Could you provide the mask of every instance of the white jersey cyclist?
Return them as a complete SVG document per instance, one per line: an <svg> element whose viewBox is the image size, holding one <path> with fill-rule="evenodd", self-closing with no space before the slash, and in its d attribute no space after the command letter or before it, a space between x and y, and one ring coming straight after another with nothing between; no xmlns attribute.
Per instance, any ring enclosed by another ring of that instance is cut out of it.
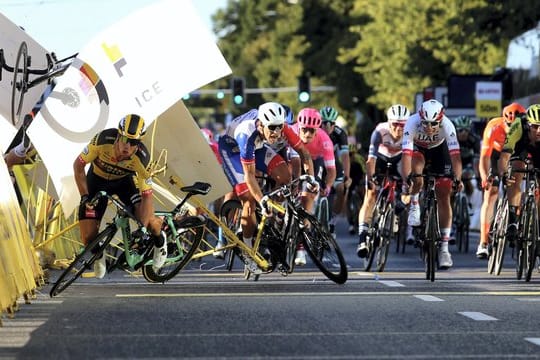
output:
<svg viewBox="0 0 540 360"><path fill-rule="evenodd" d="M385 122L378 124L372 134L371 139L368 156L375 159L382 155L385 158L390 159L401 155L402 151L402 138L396 138L391 135L390 128L390 122Z"/></svg>
<svg viewBox="0 0 540 360"><path fill-rule="evenodd" d="M448 150L450 155L459 153L459 144L454 126L450 119L443 115L440 125L432 127L427 127L423 125L423 121L419 114L416 113L410 116L405 126L402 144L402 150L404 154L412 154L415 145L416 146L427 149L431 149L441 145L446 139Z"/></svg>

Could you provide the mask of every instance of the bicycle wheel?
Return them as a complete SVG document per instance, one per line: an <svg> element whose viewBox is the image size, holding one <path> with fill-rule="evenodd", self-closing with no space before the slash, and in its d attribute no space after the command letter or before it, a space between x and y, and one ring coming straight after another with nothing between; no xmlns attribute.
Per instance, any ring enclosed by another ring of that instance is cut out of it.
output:
<svg viewBox="0 0 540 360"><path fill-rule="evenodd" d="M385 212L382 217L382 221L380 226L381 230L380 242L377 248L375 256L376 262L376 267L378 272L383 272L387 261L390 245L391 240L393 235L393 230L395 218L394 210L392 206L388 206Z"/></svg>
<svg viewBox="0 0 540 360"><path fill-rule="evenodd" d="M528 222L526 230L527 234L524 245L525 245L525 281L528 282L531 280L532 273L535 267L537 255L536 254L536 245L539 234L538 229L538 217L536 204L533 200L530 205L530 210L528 217Z"/></svg>
<svg viewBox="0 0 540 360"><path fill-rule="evenodd" d="M366 239L366 244L368 249L368 253L364 259L363 257L364 271L370 271L374 261L376 252L381 240L381 230L380 226L382 214L385 212L382 209L382 201L385 200L381 198L376 204L374 208L373 213L372 220L368 230L368 235Z"/></svg>
<svg viewBox="0 0 540 360"><path fill-rule="evenodd" d="M525 252L526 242L527 239L526 234L528 227L529 210L530 206L528 206L528 200L527 200L524 207L522 208L518 224L518 235L517 240L515 246L515 250L517 255L516 262L516 276L517 280L522 280L523 272L525 268L526 256Z"/></svg>
<svg viewBox="0 0 540 360"><path fill-rule="evenodd" d="M430 202L428 215L427 220L427 231L424 244L425 248L426 272L426 279L433 282L435 278L435 272L437 264L437 244L440 240L439 232L437 211L435 202Z"/></svg>
<svg viewBox="0 0 540 360"><path fill-rule="evenodd" d="M22 41L20 45L17 54L16 61L14 65L11 100L11 120L13 125L17 125L20 118L25 94L27 90L28 72L28 51L26 42Z"/></svg>
<svg viewBox="0 0 540 360"><path fill-rule="evenodd" d="M488 247L489 253L487 270L488 274L493 274L495 270L498 248L499 237L498 234L498 224L494 221L490 224L489 237L492 240L488 243ZM497 209L496 211L498 212L501 210ZM493 218L497 220L497 217Z"/></svg>
<svg viewBox="0 0 540 360"><path fill-rule="evenodd" d="M469 204L468 199L464 193L460 198L461 208L461 237L460 241L463 252L468 253L469 249L469 233L470 221Z"/></svg>
<svg viewBox="0 0 540 360"><path fill-rule="evenodd" d="M176 237L171 228L165 230L167 237L167 258L164 265L156 272L151 264L144 265L142 269L142 273L145 279L150 282L165 282L175 276L180 270L184 268L191 259L193 255L200 245L204 229L204 221L200 218L196 216L191 216L174 222L176 230Z"/></svg>
<svg viewBox="0 0 540 360"><path fill-rule="evenodd" d="M495 258L494 271L496 275L500 275L501 270L503 265L506 248L506 231L508 224L508 201L505 199L501 208L501 213L498 218L499 223L497 226L497 232L496 236L497 240L497 246L495 252Z"/></svg>
<svg viewBox="0 0 540 360"><path fill-rule="evenodd" d="M329 229L329 220L330 216L329 211L329 205L328 198L326 197L320 197L318 202L317 211L317 219L320 225L324 227L325 229Z"/></svg>
<svg viewBox="0 0 540 360"><path fill-rule="evenodd" d="M309 256L322 273L335 283L342 284L346 282L348 274L346 262L341 250L336 242L327 229L323 228L318 222L315 217L301 209L298 210L298 219L303 242Z"/></svg>
<svg viewBox="0 0 540 360"><path fill-rule="evenodd" d="M296 251L298 243L299 235L299 227L297 221L292 214L289 214L288 229L286 232L288 238L284 240L286 245L285 254L285 259L287 267L288 267L287 272L290 273L294 272Z"/></svg>
<svg viewBox="0 0 540 360"><path fill-rule="evenodd" d="M222 221L226 226L237 234L241 231L241 221L242 205L240 201L234 199L230 199L223 203L220 210L220 216ZM235 253L232 249L228 249L225 253L225 261L227 271L232 271L234 264Z"/></svg>
<svg viewBox="0 0 540 360"><path fill-rule="evenodd" d="M110 224L102 231L97 235L95 239L88 244L75 258L59 277L53 286L50 291L50 297L54 297L62 292L78 278L88 269L90 269L95 261L102 256L104 250L113 238L117 230L116 225Z"/></svg>

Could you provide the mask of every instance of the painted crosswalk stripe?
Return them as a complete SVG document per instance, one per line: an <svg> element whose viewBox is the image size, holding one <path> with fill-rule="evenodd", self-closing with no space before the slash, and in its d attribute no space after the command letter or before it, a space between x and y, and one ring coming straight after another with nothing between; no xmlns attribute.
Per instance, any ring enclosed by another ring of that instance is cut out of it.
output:
<svg viewBox="0 0 540 360"><path fill-rule="evenodd" d="M379 282L387 286L392 287L404 287L405 285L396 281L382 280Z"/></svg>
<svg viewBox="0 0 540 360"><path fill-rule="evenodd" d="M459 312L459 314L470 318L474 320L481 321L492 321L497 320L499 319L490 316L481 312L469 312L465 311L467 312Z"/></svg>
<svg viewBox="0 0 540 360"><path fill-rule="evenodd" d="M425 301L431 302L444 301L443 299L430 295L414 295L414 297L419 299Z"/></svg>

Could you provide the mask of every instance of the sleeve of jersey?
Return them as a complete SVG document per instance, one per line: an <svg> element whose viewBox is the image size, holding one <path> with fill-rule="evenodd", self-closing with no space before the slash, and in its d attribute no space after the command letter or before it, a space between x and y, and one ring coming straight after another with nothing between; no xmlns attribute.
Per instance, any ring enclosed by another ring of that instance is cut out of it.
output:
<svg viewBox="0 0 540 360"><path fill-rule="evenodd" d="M294 131L291 126L285 125L283 132L286 139L289 144L294 150L299 151L302 143L300 137Z"/></svg>
<svg viewBox="0 0 540 360"><path fill-rule="evenodd" d="M152 189L153 181L150 173L148 168L149 162L145 159L141 159L140 164L137 168L136 172L137 174L137 178L140 190L143 196L151 195L153 191Z"/></svg>
<svg viewBox="0 0 540 360"><path fill-rule="evenodd" d="M459 155L460 153L459 140L458 142L457 134L455 128L451 122L450 120L443 122L443 126L446 138L448 148L450 156L451 155Z"/></svg>
<svg viewBox="0 0 540 360"><path fill-rule="evenodd" d="M255 162L255 140L258 135L257 130L249 136L244 133L239 134L236 138L236 140L239 146L241 162L245 164L250 164Z"/></svg>
<svg viewBox="0 0 540 360"><path fill-rule="evenodd" d="M410 121L407 121L407 122L404 129L402 143L402 151L403 155L405 155L412 156L414 148L414 135L415 137L414 123Z"/></svg>
<svg viewBox="0 0 540 360"><path fill-rule="evenodd" d="M519 140L522 136L523 133L522 126L520 119L517 119L517 120L513 122L508 132L503 149L504 153L505 152L513 153L516 145Z"/></svg>
<svg viewBox="0 0 540 360"><path fill-rule="evenodd" d="M379 132L376 128L372 133L371 137L369 150L368 157L371 158L377 158L379 154L378 153L378 149L382 141L382 137L380 131Z"/></svg>
<svg viewBox="0 0 540 360"><path fill-rule="evenodd" d="M97 144L97 139L98 135L96 135L90 142L82 151L79 155L79 161L83 162L86 164L90 163L96 159L99 153L98 147Z"/></svg>
<svg viewBox="0 0 540 360"><path fill-rule="evenodd" d="M323 157L325 165L328 168L335 168L335 158L333 148L333 143L326 133L323 134L327 136L325 137L323 136L324 139L322 144L323 148ZM320 130L321 132L322 134L322 130Z"/></svg>
<svg viewBox="0 0 540 360"><path fill-rule="evenodd" d="M339 154L347 153L349 152L348 143L347 133L344 131L342 131L339 135Z"/></svg>

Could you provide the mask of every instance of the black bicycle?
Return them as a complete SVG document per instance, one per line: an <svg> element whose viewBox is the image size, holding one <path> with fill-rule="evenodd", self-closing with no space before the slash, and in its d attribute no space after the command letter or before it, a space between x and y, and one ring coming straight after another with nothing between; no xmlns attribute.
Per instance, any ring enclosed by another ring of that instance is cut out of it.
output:
<svg viewBox="0 0 540 360"><path fill-rule="evenodd" d="M105 227L75 258L71 263L61 274L50 290L50 296L54 297L62 292L103 256L107 256L107 271L110 272L117 268L129 271L135 271L141 269L145 279L150 282L164 282L175 276L189 261L201 242L206 219L198 216L181 216L183 207L187 200L194 195L206 195L210 190L210 184L198 182L180 189L188 195L170 212L157 211L156 215L163 218L162 230L167 233L167 248L168 254L164 265L157 272L153 267L153 240L151 235L143 224L138 221L131 209L116 198L103 191L97 194L91 202L96 204L100 198L105 197L116 207L117 211L113 219ZM117 244L111 244L118 230L121 230L121 241ZM132 231L131 223L135 224L136 229Z"/></svg>
<svg viewBox="0 0 540 360"><path fill-rule="evenodd" d="M417 177L423 177L425 180L424 189L421 204L421 225L413 228L416 239L417 245L420 249L421 255L425 265L426 280L434 281L436 269L439 267L438 250L440 248L441 236L439 223L438 204L436 194L436 180L439 178L452 178L446 174L440 174L428 173L426 174L412 174L410 178Z"/></svg>
<svg viewBox="0 0 540 360"><path fill-rule="evenodd" d="M508 214L509 208L508 199L506 195L506 186L503 185L503 195L497 199L494 215L494 217L491 223L489 234L491 240L488 246L489 253L488 264L488 273L491 274L499 275L502 269L506 248L506 235L508 223Z"/></svg>
<svg viewBox="0 0 540 360"><path fill-rule="evenodd" d="M463 252L468 253L469 249L469 240L470 218L469 207L468 202L468 198L464 191L462 190L456 193L453 200L452 209L455 240L458 250Z"/></svg>
<svg viewBox="0 0 540 360"><path fill-rule="evenodd" d="M42 69L31 69L31 57L28 53L28 48L26 42L22 41L17 52L15 63L12 67L8 65L5 58L3 49L0 49L0 81L2 78L2 69L12 73L13 74L11 98L11 120L13 125L18 124L21 116L21 112L26 92L35 86L46 81L50 84L54 78L62 75L71 64L71 60L77 56L77 53L68 57L61 59L57 59L54 52L46 54L47 66ZM38 75L34 78L30 80L30 75Z"/></svg>
<svg viewBox="0 0 540 360"><path fill-rule="evenodd" d="M368 253L364 260L364 271L370 271L373 264L375 261L377 271L381 272L384 271L388 256L391 241L395 238L399 231L399 217L396 213L396 197L397 185L401 178L390 174L391 163L388 163L386 172L381 186L378 192L372 216L372 220L368 232L366 243L368 249Z"/></svg>
<svg viewBox="0 0 540 360"><path fill-rule="evenodd" d="M526 168L523 170L512 170L515 172L521 172L525 174L525 191L522 195L521 200L518 224L518 235L516 241L515 250L517 255L516 264L516 276L519 281L525 272L525 281L530 281L536 263L539 232L538 215L538 209L536 199L539 190L538 185L538 176L540 173L540 169L536 169L530 159L525 159Z"/></svg>

